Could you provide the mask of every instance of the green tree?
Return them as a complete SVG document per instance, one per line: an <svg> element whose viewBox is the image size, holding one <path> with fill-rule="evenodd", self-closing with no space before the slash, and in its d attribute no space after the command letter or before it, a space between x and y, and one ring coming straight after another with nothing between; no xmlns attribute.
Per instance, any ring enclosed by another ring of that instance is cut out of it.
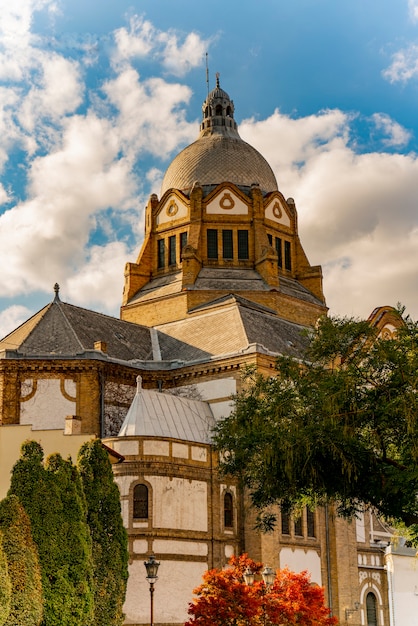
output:
<svg viewBox="0 0 418 626"><path fill-rule="evenodd" d="M78 466L87 503L87 522L91 532L93 551L95 603L94 622L95 626L118 626L123 624L123 605L125 598L128 573L128 559L127 534L122 522L119 491L114 479L110 461L107 453L100 440L96 440L85 443L81 448L78 457Z"/></svg>
<svg viewBox="0 0 418 626"><path fill-rule="evenodd" d="M378 337L377 331L366 321L342 318L323 318L312 333L310 345L303 363L284 356L277 360L277 377L264 378L253 371L247 372L247 387L237 396L233 413L218 425L215 437L217 447L223 454L222 470L240 477L250 491L253 503L260 511L261 524L270 527L276 520L268 512L269 505L279 503L286 511L304 504L321 504L330 500L335 502L340 514L350 516L363 506L368 506L385 517L407 525L417 540L418 532L418 324L406 318L394 338L387 339Z"/></svg>
<svg viewBox="0 0 418 626"><path fill-rule="evenodd" d="M11 582L9 574L6 556L3 547L3 536L0 530L0 626L4 626L10 612L11 596Z"/></svg>
<svg viewBox="0 0 418 626"><path fill-rule="evenodd" d="M43 614L43 599L40 569L37 549L32 537L30 520L16 496L12 494L0 502L0 529L3 533L3 546L7 560L12 590L10 612L4 626L38 626L41 622Z"/></svg>
<svg viewBox="0 0 418 626"><path fill-rule="evenodd" d="M64 461L59 454L50 455L44 467L42 447L36 442L28 441L22 445L21 457L14 466L9 494L16 494L22 503L31 521L33 539L37 546L40 560L44 601L44 618L41 626L85 626L91 623L93 611L91 539L86 520L86 507L80 478L76 469L70 461Z"/></svg>

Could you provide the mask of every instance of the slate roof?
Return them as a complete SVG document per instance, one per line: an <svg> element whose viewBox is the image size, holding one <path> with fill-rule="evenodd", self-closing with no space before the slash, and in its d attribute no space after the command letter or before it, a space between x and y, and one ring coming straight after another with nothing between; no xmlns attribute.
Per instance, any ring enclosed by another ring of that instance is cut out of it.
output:
<svg viewBox="0 0 418 626"><path fill-rule="evenodd" d="M132 323L63 302L57 296L53 301L10 334L0 341L0 350L15 351L17 356L32 357L74 357L94 349L94 342L101 341L107 343L107 354L109 358L126 361L139 360L153 360L153 354L150 331L147 327Z"/></svg>
<svg viewBox="0 0 418 626"><path fill-rule="evenodd" d="M201 443L210 443L210 434L215 424L215 420L208 403L174 395L141 388L141 376L137 378L138 384L136 394L123 423L118 436L143 436L166 437Z"/></svg>
<svg viewBox="0 0 418 626"><path fill-rule="evenodd" d="M195 314L185 319L157 326L162 359L168 358L168 350L172 359L191 361L210 356L223 355L247 351L256 343L259 350L275 354L288 354L300 359L306 350L308 342L305 327L280 318L273 310L236 295L228 295L194 309Z"/></svg>
<svg viewBox="0 0 418 626"><path fill-rule="evenodd" d="M154 367L170 367L197 361L208 360L215 357L248 351L256 346L257 350L275 354L287 354L300 358L306 349L307 343L305 328L281 318L271 309L236 295L229 294L193 308L186 319L160 325L152 329L63 302L57 298L0 341L0 352L4 358L91 358L93 350L96 357L106 358L147 367L147 362ZM94 348L95 342L106 342L106 355Z"/></svg>

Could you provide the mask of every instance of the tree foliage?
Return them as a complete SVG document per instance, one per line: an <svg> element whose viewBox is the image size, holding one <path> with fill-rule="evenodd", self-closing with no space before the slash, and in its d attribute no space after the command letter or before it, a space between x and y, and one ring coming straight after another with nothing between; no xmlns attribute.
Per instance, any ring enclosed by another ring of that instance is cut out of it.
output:
<svg viewBox="0 0 418 626"><path fill-rule="evenodd" d="M218 425L214 440L223 457L222 470L240 477L250 491L254 505L265 512L271 504L277 503L288 510L306 503L315 505L330 500L336 501L340 514L352 515L364 504L386 517L403 522L418 536L418 324L406 318L394 337L387 339L378 336L377 331L367 321L324 317L312 333L309 349L303 363L284 356L277 360L277 376L265 378L253 371L247 372L247 387L237 397L233 413Z"/></svg>
<svg viewBox="0 0 418 626"><path fill-rule="evenodd" d="M3 533L3 545L6 556L11 584L11 600L9 616L5 622L5 626L38 626L41 622L43 614L43 601L41 577L37 548L32 538L30 520L16 496L11 495L0 502L0 529Z"/></svg>
<svg viewBox="0 0 418 626"><path fill-rule="evenodd" d="M10 612L11 596L11 582L8 570L6 555L3 549L3 536L0 529L0 626L4 626Z"/></svg>
<svg viewBox="0 0 418 626"><path fill-rule="evenodd" d="M123 605L125 597L128 574L128 559L127 534L122 522L119 491L114 479L110 461L107 453L99 439L84 444L80 450L78 457L78 466L87 503L87 522L89 526L92 540L94 575L94 625L99 626L120 626L123 622Z"/></svg>
<svg viewBox="0 0 418 626"><path fill-rule="evenodd" d="M78 472L70 461L65 461L57 454L50 456L44 466L42 448L37 442L29 441L23 444L21 457L14 466L9 493L17 495L30 518L33 537L38 549L40 562L44 597L44 618L41 626L85 626L91 623L93 608L91 540L86 520L86 508L83 490Z"/></svg>
<svg viewBox="0 0 418 626"><path fill-rule="evenodd" d="M232 557L229 562L229 567L222 570L216 569L207 571L203 577L203 584L193 591L198 596L189 606L188 614L192 617L184 626L269 626L277 625L284 626L332 626L338 621L330 616L329 609L325 606L323 588L310 584L310 578L307 572L295 573L285 569L277 571L274 583L270 586L266 586L260 575L262 564L249 559L246 554L239 557ZM245 583L243 574L247 567L260 579L250 586Z"/></svg>

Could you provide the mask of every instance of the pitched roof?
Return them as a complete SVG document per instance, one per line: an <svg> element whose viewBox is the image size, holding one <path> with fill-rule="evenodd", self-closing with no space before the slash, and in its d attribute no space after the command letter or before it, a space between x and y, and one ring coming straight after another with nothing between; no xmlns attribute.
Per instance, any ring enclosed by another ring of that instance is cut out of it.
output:
<svg viewBox="0 0 418 626"><path fill-rule="evenodd" d="M165 437L200 443L210 443L210 434L216 422L208 403L157 391L142 389L140 375L137 380L137 391L122 426L118 436L144 436Z"/></svg>
<svg viewBox="0 0 418 626"><path fill-rule="evenodd" d="M95 349L94 342L104 342L106 346L106 351L109 358L126 361L139 360L153 360L153 353L150 332L149 328L69 304L62 302L57 296L53 301L0 341L0 350L15 351L16 356L33 357L74 357Z"/></svg>
<svg viewBox="0 0 418 626"><path fill-rule="evenodd" d="M166 360L165 346L170 350L170 358L188 361L216 355L223 355L246 351L256 343L259 351L265 351L275 354L288 354L297 358L302 357L308 344L308 339L305 327L279 317L273 310L232 294L193 309L195 314L185 319L161 325L157 327L162 358Z"/></svg>

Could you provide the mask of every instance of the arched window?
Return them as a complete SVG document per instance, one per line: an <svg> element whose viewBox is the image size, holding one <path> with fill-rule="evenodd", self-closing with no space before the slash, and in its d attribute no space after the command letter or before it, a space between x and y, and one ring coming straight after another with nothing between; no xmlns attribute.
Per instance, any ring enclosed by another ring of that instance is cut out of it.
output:
<svg viewBox="0 0 418 626"><path fill-rule="evenodd" d="M233 528L233 498L231 493L227 492L224 496L224 528Z"/></svg>
<svg viewBox="0 0 418 626"><path fill-rule="evenodd" d="M307 520L307 533L308 537L312 538L316 537L315 522L315 515L313 511L308 507L306 508Z"/></svg>
<svg viewBox="0 0 418 626"><path fill-rule="evenodd" d="M227 116L231 117L231 107L229 106L227 106L226 113Z"/></svg>
<svg viewBox="0 0 418 626"><path fill-rule="evenodd" d="M222 105L216 105L215 114L217 116L222 116Z"/></svg>
<svg viewBox="0 0 418 626"><path fill-rule="evenodd" d="M281 533L285 535L290 535L290 517L289 513L285 512L281 512Z"/></svg>
<svg viewBox="0 0 418 626"><path fill-rule="evenodd" d="M377 607L376 596L371 592L367 593L366 602L367 624L367 626L378 626L377 617Z"/></svg>
<svg viewBox="0 0 418 626"><path fill-rule="evenodd" d="M134 486L133 495L133 515L134 519L148 519L148 487L143 484L138 484Z"/></svg>

